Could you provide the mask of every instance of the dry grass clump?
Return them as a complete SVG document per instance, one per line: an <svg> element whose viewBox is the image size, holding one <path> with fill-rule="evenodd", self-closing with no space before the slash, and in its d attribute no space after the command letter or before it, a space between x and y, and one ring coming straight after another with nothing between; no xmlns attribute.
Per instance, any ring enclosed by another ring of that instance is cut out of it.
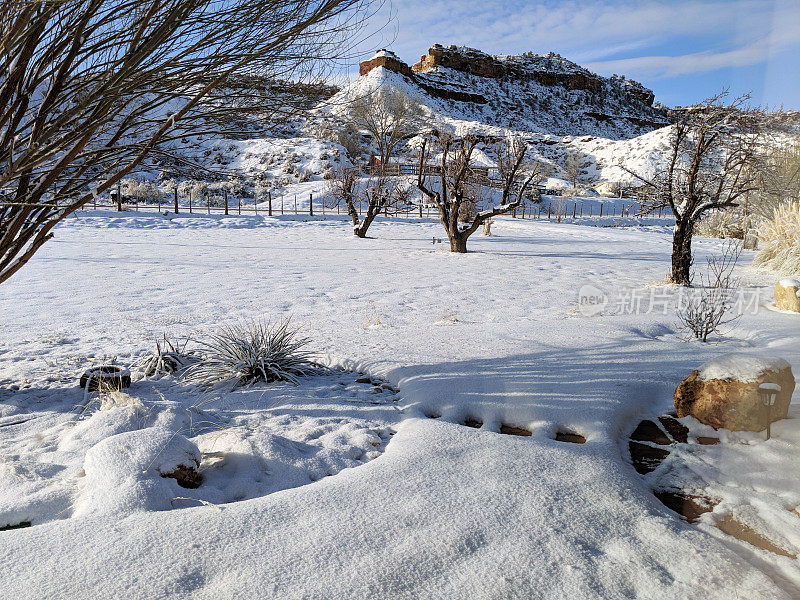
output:
<svg viewBox="0 0 800 600"><path fill-rule="evenodd" d="M754 258L754 264L771 269L785 275L795 275L800 274L800 202L792 202L780 206L774 210L772 218L763 221L758 232L761 251Z"/></svg>
<svg viewBox="0 0 800 600"><path fill-rule="evenodd" d="M237 387L262 382L287 381L296 383L298 378L318 372L320 366L310 360L310 353L302 349L310 340L298 336L299 330L290 328L290 320L283 320L274 325L260 321L225 328L221 333L209 336L208 341L199 341L197 350L201 360L185 371L185 381L204 388Z"/></svg>

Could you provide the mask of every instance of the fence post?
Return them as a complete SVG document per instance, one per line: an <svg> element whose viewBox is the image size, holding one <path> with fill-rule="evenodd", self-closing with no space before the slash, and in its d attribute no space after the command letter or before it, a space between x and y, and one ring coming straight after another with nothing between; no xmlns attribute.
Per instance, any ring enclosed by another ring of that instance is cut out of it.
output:
<svg viewBox="0 0 800 600"><path fill-rule="evenodd" d="M573 203L573 213L572 218L575 219L576 215L576 211L577 203Z"/></svg>
<svg viewBox="0 0 800 600"><path fill-rule="evenodd" d="M422 205L420 204L418 205L419 211L419 217L421 220L423 216L422 211Z"/></svg>
<svg viewBox="0 0 800 600"><path fill-rule="evenodd" d="M548 203L548 220L551 220L551 205L552 204Z"/></svg>
<svg viewBox="0 0 800 600"><path fill-rule="evenodd" d="M157 198L158 204L158 211L160 214L161 203L161 199L159 194Z"/></svg>
<svg viewBox="0 0 800 600"><path fill-rule="evenodd" d="M294 214L296 215L298 214L297 203L297 197L295 193L294 200Z"/></svg>
<svg viewBox="0 0 800 600"><path fill-rule="evenodd" d="M239 197L238 200L238 214L241 215L241 197Z"/></svg>
<svg viewBox="0 0 800 600"><path fill-rule="evenodd" d="M272 204L271 190L269 190L268 193L268 216L273 217Z"/></svg>
<svg viewBox="0 0 800 600"><path fill-rule="evenodd" d="M177 186L174 190L174 211L177 215L179 213L178 194Z"/></svg>
<svg viewBox="0 0 800 600"><path fill-rule="evenodd" d="M583 201L581 204L580 215L578 216L582 217L583 215L583 211L584 205Z"/></svg>
<svg viewBox="0 0 800 600"><path fill-rule="evenodd" d="M193 210L193 194L190 190L189 195L189 213L192 214Z"/></svg>
<svg viewBox="0 0 800 600"><path fill-rule="evenodd" d="M224 213L226 216L229 215L229 208L227 190L223 188L224 206Z"/></svg>
<svg viewBox="0 0 800 600"><path fill-rule="evenodd" d="M117 183L117 211L120 212L122 211L122 203L121 188L121 184Z"/></svg>
<svg viewBox="0 0 800 600"><path fill-rule="evenodd" d="M284 196L285 195L281 194L281 215L285 214L284 213Z"/></svg>
<svg viewBox="0 0 800 600"><path fill-rule="evenodd" d="M601 202L600 207L600 211L599 216L602 217L603 213L603 205Z"/></svg>
<svg viewBox="0 0 800 600"><path fill-rule="evenodd" d="M207 213L210 214L210 197L208 192L205 194L206 198Z"/></svg>
<svg viewBox="0 0 800 600"><path fill-rule="evenodd" d="M310 197L309 202L309 215L312 216L313 216L313 193L310 193L309 196Z"/></svg>

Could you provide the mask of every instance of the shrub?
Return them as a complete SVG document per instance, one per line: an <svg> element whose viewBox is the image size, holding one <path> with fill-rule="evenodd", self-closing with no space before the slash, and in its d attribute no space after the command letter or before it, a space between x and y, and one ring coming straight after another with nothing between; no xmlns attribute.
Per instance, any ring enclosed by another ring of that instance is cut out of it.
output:
<svg viewBox="0 0 800 600"><path fill-rule="evenodd" d="M160 201L164 195L157 185L146 181L137 181L133 179L123 179L121 182L122 191L124 196L133 200L137 203L156 203Z"/></svg>
<svg viewBox="0 0 800 600"><path fill-rule="evenodd" d="M751 218L736 210L721 210L708 213L694 224L694 233L699 236L726 239L744 239L745 234L751 225Z"/></svg>
<svg viewBox="0 0 800 600"><path fill-rule="evenodd" d="M765 267L786 275L795 275L800 273L800 202L782 205L775 209L771 219L764 220L759 228L758 233L761 250L754 259L754 264Z"/></svg>
<svg viewBox="0 0 800 600"><path fill-rule="evenodd" d="M707 270L701 277L701 285L693 290L683 303L679 304L677 314L679 323L697 339L705 343L711 334L720 334L720 328L737 320L739 315L729 315L735 301L734 289L738 284L733 272L741 254L742 246L741 242L734 240L726 243L720 256L712 257L707 260Z"/></svg>
<svg viewBox="0 0 800 600"><path fill-rule="evenodd" d="M139 370L146 376L150 377L176 373L197 362L198 358L194 350L187 350L188 339L181 343L171 341L165 334L162 342L156 342L156 349L140 358L136 365Z"/></svg>
<svg viewBox="0 0 800 600"><path fill-rule="evenodd" d="M298 378L315 372L321 367L310 360L310 353L301 349L309 342L308 338L298 337L298 329L291 329L289 320L282 320L276 325L258 321L242 325L228 327L218 334L211 335L207 341L198 343L200 361L185 371L185 378L187 382L206 388L227 387L234 388L259 382L287 381L296 383Z"/></svg>

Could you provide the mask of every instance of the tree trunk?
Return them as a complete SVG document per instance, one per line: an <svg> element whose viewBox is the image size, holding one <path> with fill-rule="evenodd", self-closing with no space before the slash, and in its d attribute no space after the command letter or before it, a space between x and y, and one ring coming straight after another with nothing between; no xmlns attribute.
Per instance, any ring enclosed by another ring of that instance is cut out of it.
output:
<svg viewBox="0 0 800 600"><path fill-rule="evenodd" d="M467 237L463 237L459 235L451 235L449 239L451 248L451 252L458 253L467 253Z"/></svg>
<svg viewBox="0 0 800 600"><path fill-rule="evenodd" d="M691 281L692 251L692 222L688 219L676 222L673 238L672 267L671 279L673 283L681 285L689 285Z"/></svg>

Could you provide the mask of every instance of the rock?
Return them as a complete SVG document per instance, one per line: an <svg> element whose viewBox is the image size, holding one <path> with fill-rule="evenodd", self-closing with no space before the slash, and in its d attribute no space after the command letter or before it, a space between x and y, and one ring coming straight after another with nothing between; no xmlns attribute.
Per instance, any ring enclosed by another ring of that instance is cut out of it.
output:
<svg viewBox="0 0 800 600"><path fill-rule="evenodd" d="M501 434L520 436L530 436L533 434L530 430L520 427L512 425L506 424L501 424L500 431Z"/></svg>
<svg viewBox="0 0 800 600"><path fill-rule="evenodd" d="M631 440L651 442L660 445L670 445L672 442L666 435L653 421L647 420L642 420L631 435Z"/></svg>
<svg viewBox="0 0 800 600"><path fill-rule="evenodd" d="M563 431L556 431L555 441L570 443L582 444L586 443L586 438L579 434L573 432Z"/></svg>
<svg viewBox="0 0 800 600"><path fill-rule="evenodd" d="M689 430L682 424L673 417L669 415L661 415L659 420L666 430L677 443L687 443Z"/></svg>
<svg viewBox="0 0 800 600"><path fill-rule="evenodd" d="M770 411L771 422L786 418L795 382L790 366L785 360L742 354L731 354L712 361L692 373L677 387L674 397L675 406L678 417L692 416L701 422L718 429L761 431L767 426L767 413L758 392L759 385L766 383L779 384L781 388Z"/></svg>
<svg viewBox="0 0 800 600"><path fill-rule="evenodd" d="M652 472L660 465L663 460L669 456L670 452L666 450L635 441L629 441L629 449L632 463L636 471L641 474L646 474Z"/></svg>
<svg viewBox="0 0 800 600"><path fill-rule="evenodd" d="M654 495L668 508L679 514L691 523L697 521L702 514L712 511L714 507L718 502L708 497L689 494L682 490L655 490Z"/></svg>
<svg viewBox="0 0 800 600"><path fill-rule="evenodd" d="M775 304L778 309L800 313L800 280L789 278L784 278L777 283L774 290Z"/></svg>

